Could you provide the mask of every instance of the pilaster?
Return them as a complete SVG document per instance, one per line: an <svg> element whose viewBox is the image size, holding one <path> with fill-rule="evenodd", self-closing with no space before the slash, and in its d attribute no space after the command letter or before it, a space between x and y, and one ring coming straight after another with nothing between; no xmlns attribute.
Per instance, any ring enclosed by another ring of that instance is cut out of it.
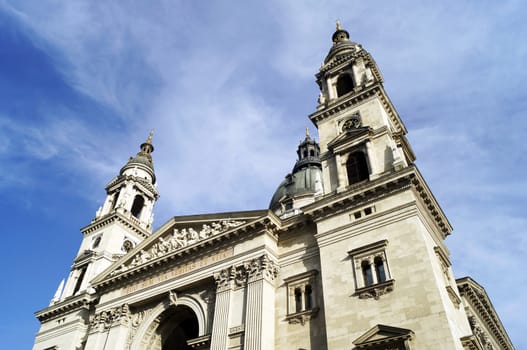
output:
<svg viewBox="0 0 527 350"><path fill-rule="evenodd" d="M214 275L217 285L215 306L212 330L211 345L210 350L223 350L227 348L229 316L229 312L232 289L232 277L229 269L225 269Z"/></svg>
<svg viewBox="0 0 527 350"><path fill-rule="evenodd" d="M275 333L274 329L275 309L274 305L275 291L274 280L278 272L278 268L276 264L269 259L266 254L261 257L253 260L246 264L246 268L248 276L247 291L247 310L245 324L244 350L274 349L274 343Z"/></svg>

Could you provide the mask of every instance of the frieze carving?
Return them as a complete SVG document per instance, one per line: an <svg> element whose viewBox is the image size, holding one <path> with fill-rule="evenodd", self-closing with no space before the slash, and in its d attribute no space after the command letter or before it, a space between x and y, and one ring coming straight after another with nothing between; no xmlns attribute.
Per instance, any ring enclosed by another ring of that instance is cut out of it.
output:
<svg viewBox="0 0 527 350"><path fill-rule="evenodd" d="M478 322L475 316L470 314L468 316L468 320L473 333L478 339L484 347L487 350L494 350L494 347L490 341L488 336L481 327Z"/></svg>
<svg viewBox="0 0 527 350"><path fill-rule="evenodd" d="M279 272L279 268L276 263L269 259L266 254L248 261L244 262L241 264L224 269L214 274L214 277L217 285L218 291L221 291L230 288L243 287L250 281L263 278L269 281L273 281Z"/></svg>
<svg viewBox="0 0 527 350"><path fill-rule="evenodd" d="M246 221L224 220L223 220L209 224L203 224L201 230L197 231L195 229L191 228L174 229L172 234L162 237L147 250L142 250L135 255L131 262L122 265L110 274L113 275L123 272L152 260L168 254L178 249L180 249L193 244L197 242L222 233L239 226L243 225Z"/></svg>
<svg viewBox="0 0 527 350"><path fill-rule="evenodd" d="M91 321L90 328L94 330L103 331L107 330L112 327L118 325L126 325L130 322L131 316L130 309L127 303L117 307L109 310L102 311L96 314Z"/></svg>

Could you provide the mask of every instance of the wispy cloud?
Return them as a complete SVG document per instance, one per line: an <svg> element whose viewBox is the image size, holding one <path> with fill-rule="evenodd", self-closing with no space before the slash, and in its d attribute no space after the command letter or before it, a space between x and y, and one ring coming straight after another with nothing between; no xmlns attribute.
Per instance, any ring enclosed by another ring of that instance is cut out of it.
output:
<svg viewBox="0 0 527 350"><path fill-rule="evenodd" d="M295 161L295 148L308 121L305 115L313 111L318 91L313 76L329 48L335 20L339 17L354 39L372 53L385 77L386 88L409 130L409 136L418 158L418 164L457 230L449 239L457 272L477 274L491 295L506 301L502 314L518 347L522 344L514 306L525 305L525 298L517 293L508 299L500 286L526 282L503 273L522 265L527 248L521 234L526 224L517 208L525 207L524 167L527 162L523 131L527 129L524 63L527 58L527 46L518 39L527 36L522 1L470 3L453 1L428 3L420 6L406 0L394 3L336 1L331 3L312 1L303 7L294 2L273 1L263 4L228 6L211 3L161 1L145 3L74 1L62 2L0 1L0 10L16 18L29 39L48 55L71 89L93 101L97 107L84 112L68 106L47 106L38 110L40 123L22 126L7 115L0 116L0 159L13 159L13 151L23 160L1 175L4 186L31 182L32 162L58 162L62 171L77 176L82 185L99 191L83 191L96 206L102 201L100 187L116 173L153 127L155 148L154 158L161 196L157 209L159 219L183 213L265 207L273 192ZM109 110L114 112L103 115L89 115Z"/></svg>

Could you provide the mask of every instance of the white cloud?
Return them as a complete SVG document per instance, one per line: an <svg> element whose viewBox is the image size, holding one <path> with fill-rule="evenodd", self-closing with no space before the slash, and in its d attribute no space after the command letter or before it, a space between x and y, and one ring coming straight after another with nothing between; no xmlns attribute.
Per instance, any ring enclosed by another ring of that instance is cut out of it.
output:
<svg viewBox="0 0 527 350"><path fill-rule="evenodd" d="M47 118L44 124L26 128L4 118L0 146L0 158L15 148L35 160L66 159L84 181L106 183L133 153L151 128L155 128L154 159L162 197L157 208L162 219L175 214L222 210L238 210L266 206L275 188L294 164L296 143L308 121L305 114L313 111L317 92L313 75L329 49L335 19L339 17L351 36L374 55L386 79L387 90L409 128L409 136L424 174L457 229L449 240L459 271L480 274L482 284L501 300L499 276L522 263L526 245L521 233L526 223L509 212L524 205L525 186L523 176L526 151L523 140L526 106L522 102L523 70L527 49L517 40L525 33L520 2L473 4L454 1L417 6L410 2L311 2L303 7L294 2L275 1L255 8L242 5L227 7L213 4L160 2L146 5L73 0L62 4L28 1L2 5L26 25L28 35L52 58L68 83L80 92L118 113L123 130L106 130L69 110L57 115L55 110L41 111ZM515 320L513 305L525 305L525 298L516 294L505 303L502 317ZM511 334L520 334L517 326L509 322ZM98 191L91 200L102 202ZM516 279L503 277L508 286ZM515 239L514 250L506 245Z"/></svg>

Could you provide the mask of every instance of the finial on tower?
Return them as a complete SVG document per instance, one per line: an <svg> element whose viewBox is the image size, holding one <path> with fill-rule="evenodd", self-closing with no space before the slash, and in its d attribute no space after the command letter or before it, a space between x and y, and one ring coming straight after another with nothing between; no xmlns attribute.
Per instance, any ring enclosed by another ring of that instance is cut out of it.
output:
<svg viewBox="0 0 527 350"><path fill-rule="evenodd" d="M152 129L149 134L147 139L145 143L148 143L152 144L152 140L154 131L154 129Z"/></svg>
<svg viewBox="0 0 527 350"><path fill-rule="evenodd" d="M150 153L154 152L154 147L152 143L153 135L154 130L152 129L149 134L146 141L145 142L141 144L140 149L141 149L138 155L141 155L146 156L151 162L151 158Z"/></svg>
<svg viewBox="0 0 527 350"><path fill-rule="evenodd" d="M310 138L310 134L309 129L310 128L306 127L306 138Z"/></svg>
<svg viewBox="0 0 527 350"><path fill-rule="evenodd" d="M335 45L342 42L349 42L349 33L345 30L342 28L340 20L336 19L336 30L332 37L333 44Z"/></svg>

